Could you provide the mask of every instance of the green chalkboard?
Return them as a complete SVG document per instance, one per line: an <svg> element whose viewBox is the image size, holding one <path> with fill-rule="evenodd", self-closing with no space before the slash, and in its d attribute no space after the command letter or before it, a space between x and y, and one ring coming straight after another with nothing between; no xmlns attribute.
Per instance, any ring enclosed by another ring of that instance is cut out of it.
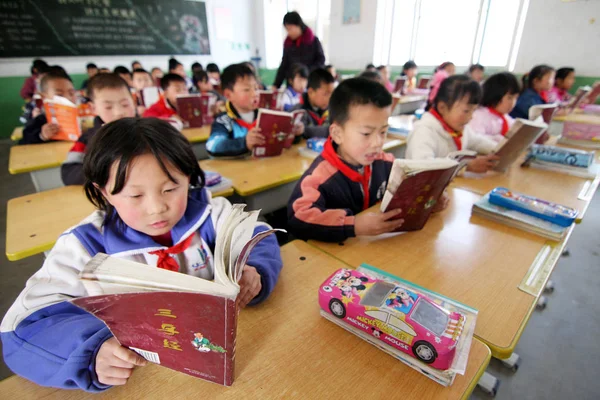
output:
<svg viewBox="0 0 600 400"><path fill-rule="evenodd" d="M196 0L0 0L0 57L32 57L55 56L100 55L139 55L210 54L210 50L205 2Z"/></svg>

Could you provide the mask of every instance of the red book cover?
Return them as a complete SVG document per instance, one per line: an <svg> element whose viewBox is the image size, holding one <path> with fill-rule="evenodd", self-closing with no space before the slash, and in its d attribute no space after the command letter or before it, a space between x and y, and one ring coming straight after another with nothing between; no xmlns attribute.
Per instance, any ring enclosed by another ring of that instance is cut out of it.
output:
<svg viewBox="0 0 600 400"><path fill-rule="evenodd" d="M422 76L424 77L420 77L418 83L417 88L420 89L427 89L429 88L429 84L431 77L429 76Z"/></svg>
<svg viewBox="0 0 600 400"><path fill-rule="evenodd" d="M201 94L201 110L203 121L203 125L211 125L214 120L215 109L217 98L215 95L209 93Z"/></svg>
<svg viewBox="0 0 600 400"><path fill-rule="evenodd" d="M177 110L178 114L184 122L184 128L195 128L203 126L202 107L202 103L201 96L196 94L197 95L189 95L181 96L177 97Z"/></svg>
<svg viewBox="0 0 600 400"><path fill-rule="evenodd" d="M397 93L401 94L403 93L407 78L404 76L400 77L397 77L395 82L395 86L393 92L393 93Z"/></svg>
<svg viewBox="0 0 600 400"><path fill-rule="evenodd" d="M196 377L230 387L233 382L237 321L237 310L234 300L208 294L181 292L145 292L141 293L114 294L80 298L71 301L76 305L94 315L103 321L121 344L135 351L150 361L168 368Z"/></svg>
<svg viewBox="0 0 600 400"><path fill-rule="evenodd" d="M277 102L278 92L276 91L271 91L259 90L260 99L259 97L259 103L258 107L261 108L275 110L277 106Z"/></svg>
<svg viewBox="0 0 600 400"><path fill-rule="evenodd" d="M255 147L252 154L256 157L266 157L277 156L281 154L292 133L293 123L293 115L290 113L260 109L257 119L257 125L261 130L261 134L265 137L266 141L265 145ZM293 137L290 139L293 141Z"/></svg>

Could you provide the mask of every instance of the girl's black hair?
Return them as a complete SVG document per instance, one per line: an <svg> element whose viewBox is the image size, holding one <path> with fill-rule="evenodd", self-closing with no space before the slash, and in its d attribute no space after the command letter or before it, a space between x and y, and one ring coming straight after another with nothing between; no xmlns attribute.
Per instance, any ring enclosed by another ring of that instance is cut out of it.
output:
<svg viewBox="0 0 600 400"><path fill-rule="evenodd" d="M291 82L296 78L294 77L298 76L302 78L308 79L309 74L309 70L308 69L304 64L298 63L294 63L289 70L288 77L287 76L287 81L291 86Z"/></svg>
<svg viewBox="0 0 600 400"><path fill-rule="evenodd" d="M156 118L123 118L104 125L93 137L84 158L83 169L85 179L84 188L87 199L100 210L105 211L107 216L105 223L109 224L120 220L114 209L102 194L101 189L106 187L113 164L118 163L115 182L111 195L121 192L126 182L129 166L136 157L146 154L153 154L160 166L170 180L177 183L175 179L170 175L165 164L168 163L190 178L190 186L195 189L204 188L205 181L204 174L200 167L189 142L181 133L167 122Z"/></svg>
<svg viewBox="0 0 600 400"><path fill-rule="evenodd" d="M533 83L535 80L540 79L549 72L554 71L554 68L548 65L542 64L534 67L530 72L523 75L522 80L522 90L524 91L529 88L533 88Z"/></svg>
<svg viewBox="0 0 600 400"><path fill-rule="evenodd" d="M450 109L458 101L459 101L467 95L469 99L469 104L479 104L481 100L482 94L481 88L479 84L468 77L464 75L455 75L444 79L440 85L438 92L433 102L433 108L438 110L438 104L444 102Z"/></svg>
<svg viewBox="0 0 600 400"><path fill-rule="evenodd" d="M417 68L417 64L414 61L410 60L403 65L401 76L402 75L406 75L406 71L415 68Z"/></svg>
<svg viewBox="0 0 600 400"><path fill-rule="evenodd" d="M520 85L515 75L508 72L502 72L490 76L483 84L483 94L481 102L481 105L487 107L496 107L506 94L519 94L521 90Z"/></svg>
<svg viewBox="0 0 600 400"><path fill-rule="evenodd" d="M483 72L485 69L481 64L475 63L477 64L473 64L468 68L469 73L473 73L475 70L479 70Z"/></svg>
<svg viewBox="0 0 600 400"><path fill-rule="evenodd" d="M557 81L559 79L563 80L567 78L570 73L574 73L575 71L575 69L571 67L562 67L557 70L555 76L555 81Z"/></svg>
<svg viewBox="0 0 600 400"><path fill-rule="evenodd" d="M298 12L294 11L293 11L291 12L286 13L283 19L283 25L295 25L300 27L303 33L307 27Z"/></svg>

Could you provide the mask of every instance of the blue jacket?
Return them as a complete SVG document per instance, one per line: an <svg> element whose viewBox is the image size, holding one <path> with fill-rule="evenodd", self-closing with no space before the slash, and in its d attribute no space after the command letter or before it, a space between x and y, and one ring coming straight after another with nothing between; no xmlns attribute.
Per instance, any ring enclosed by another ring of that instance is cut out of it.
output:
<svg viewBox="0 0 600 400"><path fill-rule="evenodd" d="M148 253L165 248L150 237L126 226L104 225L105 213L97 211L78 225L62 234L40 270L29 279L26 286L5 316L0 327L5 362L13 372L41 385L69 389L81 389L92 392L102 391L110 387L100 383L95 372L95 359L100 346L113 335L102 321L72 304L71 299L88 295L78 277L85 265L96 253L103 252L115 257L147 264L149 268L156 268L157 256ZM184 217L171 230L174 245L194 234L190 247L178 256L179 272L211 280L213 276L213 254L218 227L224 223L232 208L231 204L224 198L211 199L209 192L204 189L191 192ZM266 299L275 286L282 264L279 248L275 236L271 235L256 245L246 263L256 268L262 279L262 290L250 304L256 304ZM269 229L268 224L256 224L255 233Z"/></svg>
<svg viewBox="0 0 600 400"><path fill-rule="evenodd" d="M211 133L206 145L207 152L212 156L217 157L221 157L225 156L230 157L240 156L250 152L246 145L246 136L248 132L248 128L242 126L243 122L238 112L230 102L226 102L226 112L220 114L216 116L211 128ZM255 111L254 121L256 121L258 110Z"/></svg>
<svg viewBox="0 0 600 400"><path fill-rule="evenodd" d="M520 95L515 106L509 115L514 118L518 118L529 119L529 109L535 105L546 104L538 92L530 88L528 88Z"/></svg>

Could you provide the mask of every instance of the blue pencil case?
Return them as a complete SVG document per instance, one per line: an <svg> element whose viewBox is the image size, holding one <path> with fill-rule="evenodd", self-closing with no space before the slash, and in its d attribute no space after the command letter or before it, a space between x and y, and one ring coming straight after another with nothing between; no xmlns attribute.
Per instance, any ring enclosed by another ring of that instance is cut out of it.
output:
<svg viewBox="0 0 600 400"><path fill-rule="evenodd" d="M323 150L326 139L324 138L311 138L307 140L307 148L316 152L321 153Z"/></svg>
<svg viewBox="0 0 600 400"><path fill-rule="evenodd" d="M533 144L529 150L528 156L540 161L556 163L576 167L587 168L594 162L594 152L585 151L576 149L545 145L537 145Z"/></svg>
<svg viewBox="0 0 600 400"><path fill-rule="evenodd" d="M549 202L530 196L510 191L509 189L501 187L497 187L490 192L489 199L490 203L498 206L517 211L554 223L560 226L567 227L571 225L575 220L578 214L577 210L564 206Z"/></svg>

